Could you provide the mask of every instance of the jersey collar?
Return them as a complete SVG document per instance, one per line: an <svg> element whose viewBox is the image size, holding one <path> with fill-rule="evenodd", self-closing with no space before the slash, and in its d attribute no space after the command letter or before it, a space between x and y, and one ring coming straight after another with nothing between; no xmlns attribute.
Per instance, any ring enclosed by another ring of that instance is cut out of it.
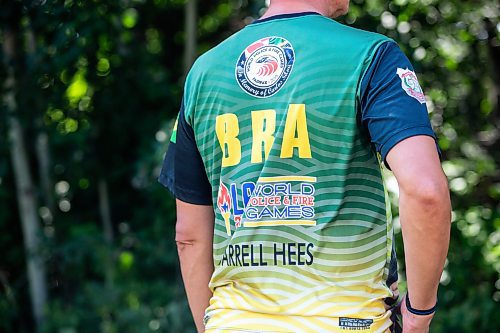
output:
<svg viewBox="0 0 500 333"><path fill-rule="evenodd" d="M275 15L262 19L255 20L255 21L250 24L260 23L279 19L290 18L313 15L317 15L321 16L321 14L311 11L307 11L309 12L304 12L290 13Z"/></svg>

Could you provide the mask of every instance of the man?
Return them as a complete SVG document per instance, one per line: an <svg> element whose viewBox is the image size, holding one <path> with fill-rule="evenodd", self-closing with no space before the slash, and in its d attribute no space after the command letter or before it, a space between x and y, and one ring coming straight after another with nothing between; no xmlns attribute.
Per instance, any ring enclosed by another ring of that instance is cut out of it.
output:
<svg viewBox="0 0 500 333"><path fill-rule="evenodd" d="M401 306L404 333L427 333L437 302L437 290L449 243L450 205L447 182L440 165L434 134L429 124L424 96L411 65L394 42L383 36L346 27L329 19L347 13L348 0L273 0L265 15L199 58L188 75L178 121L160 178L161 182L173 191L177 199L176 242L189 303L198 332L391 332L394 328L387 300L397 298L395 256L393 249L393 228L380 170L384 164L393 171L400 188L400 216L404 240L408 293Z"/></svg>

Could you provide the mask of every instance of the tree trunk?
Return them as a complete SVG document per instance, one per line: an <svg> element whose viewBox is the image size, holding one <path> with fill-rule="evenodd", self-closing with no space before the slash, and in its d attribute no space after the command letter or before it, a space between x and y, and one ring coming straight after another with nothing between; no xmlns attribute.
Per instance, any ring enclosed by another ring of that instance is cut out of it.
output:
<svg viewBox="0 0 500 333"><path fill-rule="evenodd" d="M185 7L185 40L184 57L185 73L187 74L193 63L196 57L197 39L197 0L187 0Z"/></svg>
<svg viewBox="0 0 500 333"><path fill-rule="evenodd" d="M107 288L112 288L114 279L114 271L113 258L112 254L114 237L112 224L110 204L108 188L107 181L103 178L101 178L98 183L98 187L99 207L102 225L103 225L104 239L106 244L105 263L105 278Z"/></svg>
<svg viewBox="0 0 500 333"><path fill-rule="evenodd" d="M54 213L55 206L53 192L53 182L51 177L50 168L51 163L50 161L49 138L47 133L43 127L43 113L42 111L38 121L38 132L35 141L35 147L38 164L42 199L42 203L49 209L50 213L49 221L51 220ZM31 68L35 67L36 43L35 36L31 27L26 28L26 47L28 55L28 62Z"/></svg>
<svg viewBox="0 0 500 333"><path fill-rule="evenodd" d="M4 85L5 90L4 101L9 114L8 121L8 131L10 143L10 149L17 194L17 198L23 234L26 256L28 279L33 312L37 332L41 330L44 315L44 311L47 301L47 289L45 263L40 251L42 235L37 210L35 191L30 171L25 143L23 137L23 128L17 116L17 106L15 98L15 86L16 86L14 74L13 61L15 54L15 32L11 30L5 30L3 49L7 65L7 78Z"/></svg>
<svg viewBox="0 0 500 333"><path fill-rule="evenodd" d="M38 162L40 181L41 188L42 192L43 204L49 209L50 213L50 220L52 219L54 212L55 205L54 203L53 188L53 184L50 169L51 162L50 161L50 154L48 141L49 139L48 135L43 129L39 129L39 131L36 137L35 145L37 158Z"/></svg>

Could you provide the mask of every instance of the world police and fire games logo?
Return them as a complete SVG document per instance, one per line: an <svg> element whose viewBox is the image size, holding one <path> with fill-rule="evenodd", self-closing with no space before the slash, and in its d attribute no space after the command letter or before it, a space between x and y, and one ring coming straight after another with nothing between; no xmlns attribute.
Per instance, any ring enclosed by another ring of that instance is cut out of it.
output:
<svg viewBox="0 0 500 333"><path fill-rule="evenodd" d="M236 229L242 227L276 226L287 225L316 225L315 217L315 189L316 177L292 175L292 176L260 177L257 182L247 181L241 184L234 183L226 184L220 181L216 203L228 236L231 236L232 225Z"/></svg>
<svg viewBox="0 0 500 333"><path fill-rule="evenodd" d="M416 74L412 71L408 69L397 68L397 75L400 77L403 90L410 96L414 98L422 104L426 103L425 96L421 87L418 81Z"/></svg>
<svg viewBox="0 0 500 333"><path fill-rule="evenodd" d="M295 59L295 54L291 43L287 40L281 37L277 37L273 36L260 39L247 47L240 56L237 63L235 72L237 81L241 88L247 93L255 97L262 98L266 98L274 95L283 87L291 73Z"/></svg>

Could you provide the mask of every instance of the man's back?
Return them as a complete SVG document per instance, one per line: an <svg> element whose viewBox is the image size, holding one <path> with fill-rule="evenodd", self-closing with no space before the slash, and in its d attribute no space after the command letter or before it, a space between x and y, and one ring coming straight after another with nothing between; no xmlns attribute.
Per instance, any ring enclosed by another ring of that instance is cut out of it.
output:
<svg viewBox="0 0 500 333"><path fill-rule="evenodd" d="M354 329L369 332L384 332L392 324L384 307L384 298L393 296L387 284L392 246L392 228L386 203L379 162L360 123L361 82L378 48L389 40L382 36L349 28L313 13L274 17L252 24L200 58L189 75L186 86L183 112L187 125L191 126L211 188L216 219L214 237L214 272L210 285L214 293L205 318L207 329L257 329L267 331L333 332Z"/></svg>

